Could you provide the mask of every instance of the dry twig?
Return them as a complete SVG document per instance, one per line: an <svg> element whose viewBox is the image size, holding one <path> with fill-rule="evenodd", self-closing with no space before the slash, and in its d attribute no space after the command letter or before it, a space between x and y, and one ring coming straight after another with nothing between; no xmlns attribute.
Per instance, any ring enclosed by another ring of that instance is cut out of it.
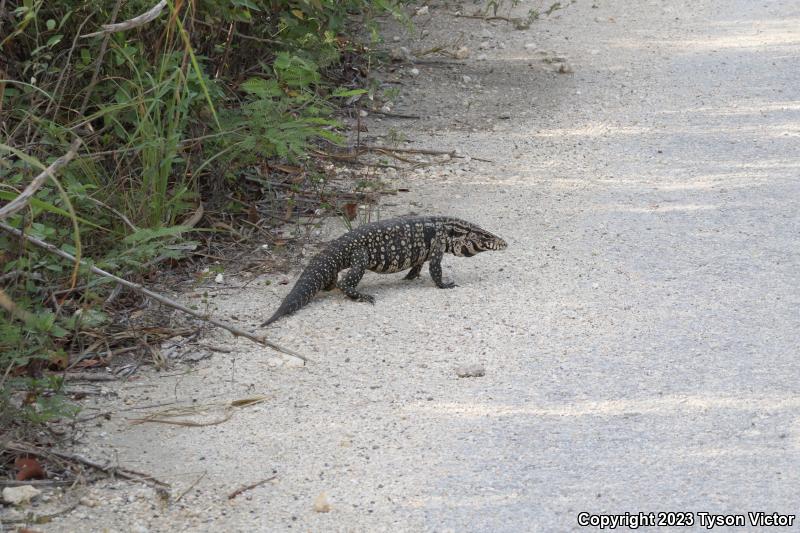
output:
<svg viewBox="0 0 800 533"><path fill-rule="evenodd" d="M102 30L98 32L83 35L82 37L85 38L102 35L107 33L111 33L123 31L141 26L153 20L159 16L164 8L167 4L167 0L162 0L152 8L142 14L125 21L119 23L102 25Z"/></svg>
<svg viewBox="0 0 800 533"><path fill-rule="evenodd" d="M80 499L60 510L55 512L41 515L36 515L32 513L27 514L26 516L21 518L3 519L3 524L45 524L49 522L54 518L68 513L77 508L80 503ZM27 529L24 531L31 531Z"/></svg>
<svg viewBox="0 0 800 533"><path fill-rule="evenodd" d="M277 478L277 474L270 477L248 485L242 487L232 492L228 495L228 499L232 499L244 492L252 489L264 484Z"/></svg>
<svg viewBox="0 0 800 533"><path fill-rule="evenodd" d="M153 486L162 494L171 486L149 475L125 468L101 464L95 461L76 454L69 453L51 449L46 450L32 445L12 441L4 443L3 447L7 450L44 457L50 456L59 458L70 462L82 464L110 475L116 475L123 478L134 481L142 481Z"/></svg>
<svg viewBox="0 0 800 533"><path fill-rule="evenodd" d="M175 502L179 501L190 491L207 475L207 471L204 471L202 475L200 476L175 498Z"/></svg>
<svg viewBox="0 0 800 533"><path fill-rule="evenodd" d="M82 140L76 137L70 145L67 153L57 159L32 180L30 184L15 198L0 209L0 221L4 220L25 207L36 192L45 182L49 178L55 179L55 173L75 157Z"/></svg>
<svg viewBox="0 0 800 533"><path fill-rule="evenodd" d="M308 362L308 358L293 351L270 341L265 338L222 321L212 316L191 309L167 297L152 291L139 284L132 282L89 264L81 259L81 264L89 269L95 274L109 278L124 286L172 308L200 319L228 331L234 335L244 337L252 341ZM75 257L44 241L25 234L21 231L0 221L0 229L15 236L20 237L37 246L72 262L76 261Z"/></svg>

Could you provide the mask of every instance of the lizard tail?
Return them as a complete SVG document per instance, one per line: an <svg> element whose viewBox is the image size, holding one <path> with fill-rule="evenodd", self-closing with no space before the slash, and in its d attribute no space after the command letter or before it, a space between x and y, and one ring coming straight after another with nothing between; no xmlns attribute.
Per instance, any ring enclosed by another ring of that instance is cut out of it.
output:
<svg viewBox="0 0 800 533"><path fill-rule="evenodd" d="M272 316L261 324L260 327L266 326L274 322L284 316L294 313L309 302L322 288L331 285L336 279L338 271L327 268L331 263L322 261L316 256L307 268L302 274L292 289Z"/></svg>

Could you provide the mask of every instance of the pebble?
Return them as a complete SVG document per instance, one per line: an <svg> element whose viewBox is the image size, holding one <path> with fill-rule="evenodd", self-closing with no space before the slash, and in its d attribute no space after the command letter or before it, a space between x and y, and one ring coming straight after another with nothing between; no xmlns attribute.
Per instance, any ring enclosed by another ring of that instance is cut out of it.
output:
<svg viewBox="0 0 800 533"><path fill-rule="evenodd" d="M410 50L404 46L399 46L391 49L389 54L391 59L401 61L407 61L411 60L412 56Z"/></svg>
<svg viewBox="0 0 800 533"><path fill-rule="evenodd" d="M87 507L96 507L100 504L99 503L98 501L92 498L88 497L82 497L79 501L80 504Z"/></svg>
<svg viewBox="0 0 800 533"><path fill-rule="evenodd" d="M488 42L481 42L478 48L482 50L488 49L490 47L490 43Z"/></svg>
<svg viewBox="0 0 800 533"><path fill-rule="evenodd" d="M485 369L484 365L480 364L474 364L470 365L462 365L456 368L456 375L460 378L481 377L485 375Z"/></svg>
<svg viewBox="0 0 800 533"><path fill-rule="evenodd" d="M359 116L363 118L367 117L368 116L368 112L367 111L362 109L362 110L359 111Z"/></svg>
<svg viewBox="0 0 800 533"><path fill-rule="evenodd" d="M326 493L325 492L321 492L314 501L313 506L314 511L320 513L326 513L331 511L331 505Z"/></svg>
<svg viewBox="0 0 800 533"><path fill-rule="evenodd" d="M214 282L219 284L224 282L224 275L221 273L217 273L215 277Z"/></svg>
<svg viewBox="0 0 800 533"><path fill-rule="evenodd" d="M476 58L476 60L480 61L484 61L488 59L488 56L485 54L479 54Z"/></svg>
<svg viewBox="0 0 800 533"><path fill-rule="evenodd" d="M429 13L429 7L427 6L423 6L416 11L416 16L420 16L425 15Z"/></svg>
<svg viewBox="0 0 800 533"><path fill-rule="evenodd" d="M21 485L23 486L11 487L7 487L2 490L2 497L4 502L14 505L21 505L29 503L32 499L41 494L41 491L30 485Z"/></svg>
<svg viewBox="0 0 800 533"><path fill-rule="evenodd" d="M462 46L455 52L454 56L456 59L460 59L462 60L468 58L470 54L470 51L468 47L464 46Z"/></svg>
<svg viewBox="0 0 800 533"><path fill-rule="evenodd" d="M184 361L194 362L198 362L204 359L211 357L211 352L206 350L202 350L200 351L194 352L186 354L183 358Z"/></svg>
<svg viewBox="0 0 800 533"><path fill-rule="evenodd" d="M526 43L524 46L525 49L529 50L533 50L537 49L537 45L538 44L530 42L532 43Z"/></svg>
<svg viewBox="0 0 800 533"><path fill-rule="evenodd" d="M411 68L409 72L412 77L417 77L420 73L419 69L415 68Z"/></svg>
<svg viewBox="0 0 800 533"><path fill-rule="evenodd" d="M462 77L462 81L465 83L469 83L473 80L472 79L471 77L467 75L463 75Z"/></svg>

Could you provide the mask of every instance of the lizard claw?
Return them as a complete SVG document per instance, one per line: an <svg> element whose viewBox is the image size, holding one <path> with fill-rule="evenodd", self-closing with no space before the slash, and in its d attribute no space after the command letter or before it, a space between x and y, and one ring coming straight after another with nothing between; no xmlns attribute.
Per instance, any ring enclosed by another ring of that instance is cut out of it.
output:
<svg viewBox="0 0 800 533"><path fill-rule="evenodd" d="M375 300L374 296L367 294L363 294L359 296L359 301L367 302L374 305L375 304Z"/></svg>
<svg viewBox="0 0 800 533"><path fill-rule="evenodd" d="M457 287L457 285L453 282L442 282L438 287L442 289L448 289Z"/></svg>

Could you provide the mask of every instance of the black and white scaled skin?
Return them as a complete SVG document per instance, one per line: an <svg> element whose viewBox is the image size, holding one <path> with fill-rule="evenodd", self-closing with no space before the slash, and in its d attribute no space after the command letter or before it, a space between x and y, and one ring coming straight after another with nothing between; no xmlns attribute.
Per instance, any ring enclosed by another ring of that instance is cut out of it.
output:
<svg viewBox="0 0 800 533"><path fill-rule="evenodd" d="M418 278L425 262L429 262L429 272L436 286L443 289L456 287L455 283L442 280L441 260L446 252L461 257L471 257L482 252L504 250L508 244L501 238L471 223L458 218L441 216L423 216L389 219L363 225L330 242L326 248L312 259L290 292L273 315L260 326L265 326L286 315L293 313L305 305L321 290L331 290L337 287L351 299L374 303L374 296L357 291L357 286L366 270L381 273L395 273L410 269L404 279L411 280ZM339 271L350 269L339 279Z"/></svg>

